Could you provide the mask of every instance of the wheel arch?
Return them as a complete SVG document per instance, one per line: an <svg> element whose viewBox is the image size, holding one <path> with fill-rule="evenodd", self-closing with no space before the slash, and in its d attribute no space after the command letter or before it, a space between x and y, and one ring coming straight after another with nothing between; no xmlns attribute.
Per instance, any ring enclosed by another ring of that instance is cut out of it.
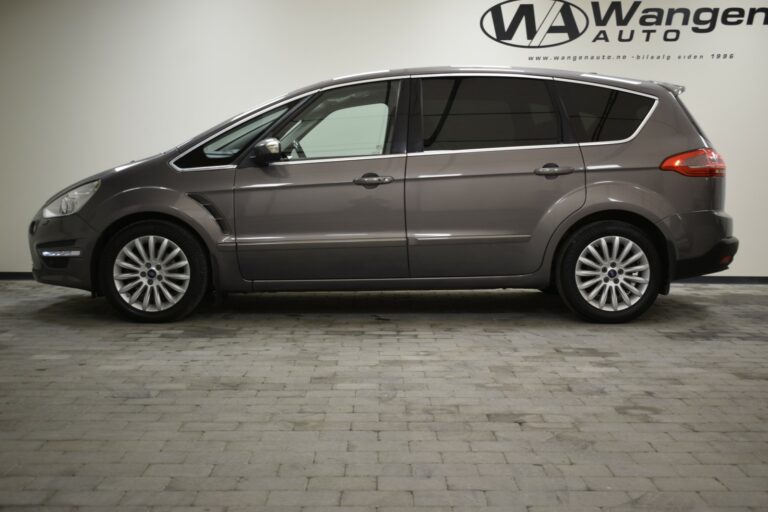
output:
<svg viewBox="0 0 768 512"><path fill-rule="evenodd" d="M597 211L580 218L568 226L564 233L559 237L550 265L549 280L550 286L554 284L557 267L560 261L565 244L576 231L589 224L601 221L619 221L628 223L642 230L648 234L659 253L661 260L666 263L662 268L663 276L661 290L662 295L668 293L672 275L674 275L674 264L676 259L674 246L657 225L646 217L636 212L619 209L611 209Z"/></svg>
<svg viewBox="0 0 768 512"><path fill-rule="evenodd" d="M176 225L190 232L198 241L203 248L211 271L209 275L210 281L207 285L215 290L218 283L217 277L219 273L216 259L212 257L211 250L203 237L195 227L179 218L166 213L154 211L147 211L128 214L112 221L100 234L91 253L90 269L92 288L92 293L98 296L103 295L102 285L99 273L99 266L102 254L108 240L122 229L132 224L143 221L165 221Z"/></svg>

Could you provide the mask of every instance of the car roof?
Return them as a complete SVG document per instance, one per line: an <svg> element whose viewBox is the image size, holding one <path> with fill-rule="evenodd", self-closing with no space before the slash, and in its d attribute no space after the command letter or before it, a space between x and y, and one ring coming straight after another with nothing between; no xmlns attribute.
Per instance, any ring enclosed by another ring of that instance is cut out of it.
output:
<svg viewBox="0 0 768 512"><path fill-rule="evenodd" d="M557 69L490 65L461 65L454 66L418 67L372 71L341 76L306 87L285 96L287 97L304 92L332 86L362 81L401 77L439 75L448 75L487 74L537 78L551 78L578 81L631 90L647 94L659 94L660 83L652 81L620 77L590 72L583 72Z"/></svg>

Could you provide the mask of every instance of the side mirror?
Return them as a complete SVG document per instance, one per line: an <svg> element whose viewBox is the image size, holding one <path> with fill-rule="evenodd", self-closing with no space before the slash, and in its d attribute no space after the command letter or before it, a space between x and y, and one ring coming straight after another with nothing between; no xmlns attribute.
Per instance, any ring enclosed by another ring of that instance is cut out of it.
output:
<svg viewBox="0 0 768 512"><path fill-rule="evenodd" d="M267 165L270 163L280 160L281 156L281 145L279 140L275 138L268 138L260 141L254 146L253 155L253 159L257 165Z"/></svg>

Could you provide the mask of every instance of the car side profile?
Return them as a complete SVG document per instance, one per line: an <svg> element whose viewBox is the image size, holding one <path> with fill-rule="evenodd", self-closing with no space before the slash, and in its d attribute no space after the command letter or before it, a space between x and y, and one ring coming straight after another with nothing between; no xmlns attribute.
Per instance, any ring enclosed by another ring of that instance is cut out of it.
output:
<svg viewBox="0 0 768 512"><path fill-rule="evenodd" d="M513 288L555 289L572 310L590 322L623 322L639 317L674 280L725 270L739 247L724 207L725 164L681 101L682 86L569 71L472 67L400 69L345 77L307 87L234 118L165 153L93 175L56 195L36 214L28 230L34 275L37 281L89 290L108 299L124 315L138 321L172 321L191 313L208 293L268 291Z"/></svg>

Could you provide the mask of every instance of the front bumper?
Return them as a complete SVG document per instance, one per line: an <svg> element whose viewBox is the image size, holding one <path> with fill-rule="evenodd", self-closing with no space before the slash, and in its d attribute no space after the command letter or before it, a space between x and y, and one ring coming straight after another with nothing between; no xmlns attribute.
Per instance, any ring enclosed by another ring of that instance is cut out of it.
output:
<svg viewBox="0 0 768 512"><path fill-rule="evenodd" d="M91 255L98 236L97 232L77 214L53 218L43 218L39 211L29 226L28 237L33 266L32 271L34 278L39 282L88 290L92 290L91 267Z"/></svg>
<svg viewBox="0 0 768 512"><path fill-rule="evenodd" d="M675 267L674 280L681 279L709 274L722 271L728 268L738 250L739 242L737 238L733 237L728 237L721 240L703 255L693 258L678 261Z"/></svg>

